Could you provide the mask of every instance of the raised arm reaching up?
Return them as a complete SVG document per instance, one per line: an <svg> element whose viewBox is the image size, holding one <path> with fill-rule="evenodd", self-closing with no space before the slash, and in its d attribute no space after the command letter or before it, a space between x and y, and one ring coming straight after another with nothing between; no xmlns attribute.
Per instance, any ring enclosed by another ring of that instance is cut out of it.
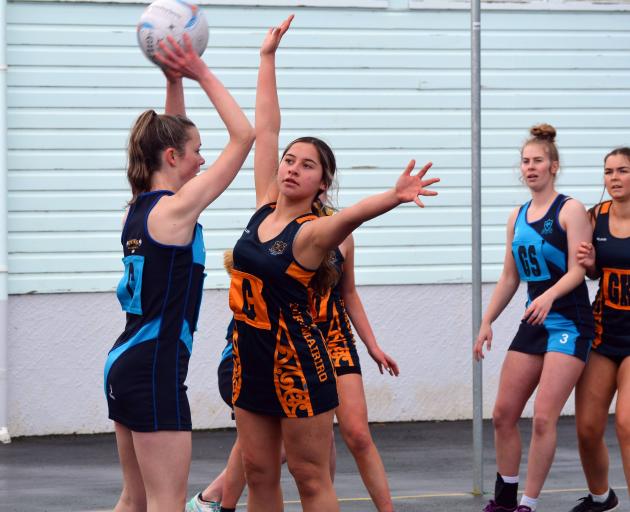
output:
<svg viewBox="0 0 630 512"><path fill-rule="evenodd" d="M184 94L182 76L181 74L168 68L161 68L166 78L166 91L165 114L170 115L179 115L184 116L186 115Z"/></svg>
<svg viewBox="0 0 630 512"><path fill-rule="evenodd" d="M174 148L168 148L163 154L163 164L167 167L189 166L189 175L181 177L178 189L174 195L164 199L155 219L156 229L179 240L189 238L191 228L202 211L228 187L240 169L253 143L254 133L250 123L232 96L201 59L193 48L189 37L185 34L183 47L179 46L172 37L168 38L168 44L161 42L162 53L158 53L156 58L171 72L197 81L205 92L225 125L229 136L228 142L219 156L204 173L196 175L204 161L199 155L201 142L197 134L192 152L198 156L195 162L194 155L190 157L190 162ZM158 176L156 187L172 188L169 175ZM177 90L178 84L170 84L173 91ZM178 101L173 101L173 107L178 109Z"/></svg>
<svg viewBox="0 0 630 512"><path fill-rule="evenodd" d="M288 31L294 16L292 14L277 27L270 28L260 48L260 63L257 86L255 113L255 125L256 143L254 160L255 176L256 202L257 208L264 204L277 200L278 191L275 178L279 163L278 156L278 140L281 123L281 116L277 92L275 58L276 51L284 34Z"/></svg>

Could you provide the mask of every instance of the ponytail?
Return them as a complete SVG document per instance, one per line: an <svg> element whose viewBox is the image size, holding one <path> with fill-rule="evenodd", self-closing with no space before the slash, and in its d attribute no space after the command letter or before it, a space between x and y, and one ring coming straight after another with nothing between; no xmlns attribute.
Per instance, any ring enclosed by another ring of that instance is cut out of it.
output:
<svg viewBox="0 0 630 512"><path fill-rule="evenodd" d="M128 148L127 178L131 187L132 197L128 204L133 204L139 195L150 190L151 186L152 175L160 169L162 152L170 146L183 155L186 143L190 138L188 130L196 125L185 116L159 115L153 110L147 110L140 115L132 128L129 139Z"/></svg>
<svg viewBox="0 0 630 512"><path fill-rule="evenodd" d="M310 286L315 293L320 296L324 296L336 285L340 278L340 273L335 263L337 251L333 250L328 252L311 280ZM320 217L328 216L334 214L335 210L331 207L324 204L318 196L313 202L312 209L313 213Z"/></svg>

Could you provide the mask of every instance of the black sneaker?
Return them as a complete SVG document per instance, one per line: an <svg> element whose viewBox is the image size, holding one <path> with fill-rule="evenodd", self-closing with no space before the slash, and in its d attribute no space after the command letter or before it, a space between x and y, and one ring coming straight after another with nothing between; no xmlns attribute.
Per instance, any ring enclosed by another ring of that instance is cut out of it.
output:
<svg viewBox="0 0 630 512"><path fill-rule="evenodd" d="M516 511L516 507L504 507L497 504L494 500L490 500L489 502L483 510L483 512L514 512Z"/></svg>
<svg viewBox="0 0 630 512"><path fill-rule="evenodd" d="M573 508L570 512L602 512L615 510L618 508L619 502L614 490L611 487L607 500L602 503L594 502L590 494L587 496L580 499L580 503Z"/></svg>

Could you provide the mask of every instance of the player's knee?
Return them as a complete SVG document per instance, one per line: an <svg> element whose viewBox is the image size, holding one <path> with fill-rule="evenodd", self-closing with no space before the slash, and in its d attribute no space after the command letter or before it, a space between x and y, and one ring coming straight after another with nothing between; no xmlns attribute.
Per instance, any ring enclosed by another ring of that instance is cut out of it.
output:
<svg viewBox="0 0 630 512"><path fill-rule="evenodd" d="M548 434L556 428L557 417L552 416L546 413L541 412L537 413L535 411L533 419L532 434L538 436L544 436Z"/></svg>
<svg viewBox="0 0 630 512"><path fill-rule="evenodd" d="M494 429L497 430L510 429L515 427L519 418L513 414L511 408L498 404L494 407L492 418Z"/></svg>
<svg viewBox="0 0 630 512"><path fill-rule="evenodd" d="M620 444L630 443L630 413L622 412L617 410L615 418L615 424L617 436Z"/></svg>
<svg viewBox="0 0 630 512"><path fill-rule="evenodd" d="M599 443L603 439L605 430L605 425L600 425L595 422L588 420L582 421L582 420L577 423L577 435L580 445L584 446L588 446Z"/></svg>
<svg viewBox="0 0 630 512"><path fill-rule="evenodd" d="M373 441L371 435L367 426L359 426L357 427L352 427L344 431L344 440L350 451L354 454L359 454L364 453L370 450L373 444Z"/></svg>
<svg viewBox="0 0 630 512"><path fill-rule="evenodd" d="M295 481L298 488L299 492L302 497L316 496L322 489L326 476L326 472L316 464L304 461L300 461L298 462L288 462L288 468Z"/></svg>
<svg viewBox="0 0 630 512"><path fill-rule="evenodd" d="M279 485L280 477L279 472L270 464L266 464L262 461L249 458L243 455L243 466L245 473L247 484L250 487L255 487Z"/></svg>

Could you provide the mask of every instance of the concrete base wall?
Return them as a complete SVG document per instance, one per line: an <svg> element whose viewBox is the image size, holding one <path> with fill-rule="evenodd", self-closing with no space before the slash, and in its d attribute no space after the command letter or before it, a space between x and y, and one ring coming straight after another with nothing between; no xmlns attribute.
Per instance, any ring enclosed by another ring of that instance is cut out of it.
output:
<svg viewBox="0 0 630 512"><path fill-rule="evenodd" d="M108 420L103 388L103 366L108 351L123 328L124 320L114 293L25 295L11 296L9 302L9 349L8 354L9 408L9 431L12 436L107 432L112 431L112 422ZM471 287L467 285L418 285L414 286L367 286L359 289L381 347L398 361L402 372L398 378L380 374L361 343L360 348L370 420L379 422L464 419L472 417L471 310ZM216 382L216 369L224 343L225 329L230 317L226 290L206 291L187 382L195 429L219 428L233 425L228 409L219 397ZM494 345L484 362L484 416L490 417L497 388L501 363L522 314L525 295L522 287L494 327ZM483 289L485 306L495 285L487 285ZM573 403L571 398L564 410L565 414L573 414ZM531 416L532 404L530 400L525 413Z"/></svg>

